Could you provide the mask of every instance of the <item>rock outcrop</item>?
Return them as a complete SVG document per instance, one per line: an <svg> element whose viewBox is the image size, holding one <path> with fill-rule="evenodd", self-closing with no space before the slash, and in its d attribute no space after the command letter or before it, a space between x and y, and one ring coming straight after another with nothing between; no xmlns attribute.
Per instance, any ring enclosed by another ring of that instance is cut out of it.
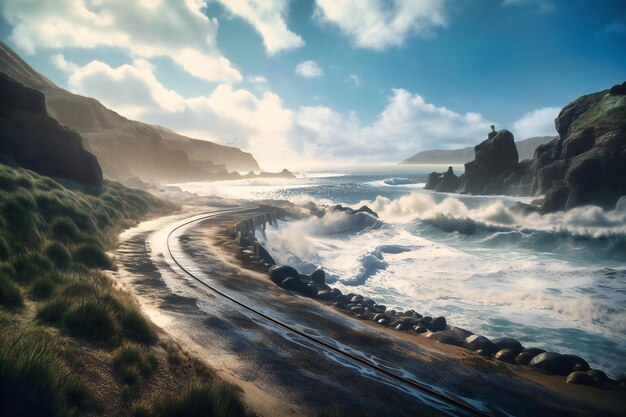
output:
<svg viewBox="0 0 626 417"><path fill-rule="evenodd" d="M545 194L544 211L562 210L584 205L595 205L612 210L621 196L626 195L626 116L626 82L610 89L584 96L565 106L554 122L560 138L538 148L536 152L532 168L533 178L531 194Z"/></svg>
<svg viewBox="0 0 626 417"><path fill-rule="evenodd" d="M465 164L465 172L461 179L461 185L458 192L472 194L500 194L506 191L505 180L516 171L518 163L518 155L513 135L510 131L503 129L495 134L475 147L475 159Z"/></svg>
<svg viewBox="0 0 626 417"><path fill-rule="evenodd" d="M475 159L465 164L465 173L458 177L454 174L451 166L446 172L440 174L435 172L429 174L428 181L424 188L442 192L454 192L472 194L502 194L507 192L509 188L509 178L516 175L521 176L517 150L512 133L505 129L497 132L490 132L489 137L474 148Z"/></svg>
<svg viewBox="0 0 626 417"><path fill-rule="evenodd" d="M475 160L465 164L465 172L460 178L461 185L456 189L442 185L445 174L431 173L426 188L439 191L479 194L504 194L524 196L534 196L545 195L541 208L543 212L553 212L586 205L595 205L610 210L614 209L618 200L626 193L626 108L626 82L610 89L581 97L564 107L556 119L555 124L559 137L538 147L532 160L519 161L512 133L506 130L500 131L475 147Z"/></svg>
<svg viewBox="0 0 626 417"><path fill-rule="evenodd" d="M447 171L442 173L433 172L429 174L427 182L425 188L441 192L455 192L459 188L461 181L459 177L454 174L452 167L449 167Z"/></svg>
<svg viewBox="0 0 626 417"><path fill-rule="evenodd" d="M80 135L76 132L61 125L47 114L45 99L43 94L16 81L4 74L0 73L0 162L18 165L46 176L67 179L91 185L101 185L103 178L101 169L95 156L84 149Z"/></svg>

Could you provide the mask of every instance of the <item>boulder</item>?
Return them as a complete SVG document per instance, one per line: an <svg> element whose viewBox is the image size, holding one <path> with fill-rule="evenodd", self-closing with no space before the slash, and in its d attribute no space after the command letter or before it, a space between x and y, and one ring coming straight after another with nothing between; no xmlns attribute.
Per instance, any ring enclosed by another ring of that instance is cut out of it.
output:
<svg viewBox="0 0 626 417"><path fill-rule="evenodd" d="M574 371L588 371L590 368L589 364L583 359L577 355L567 354L562 355L562 356L564 360L568 361Z"/></svg>
<svg viewBox="0 0 626 417"><path fill-rule="evenodd" d="M524 349L520 342L515 339L507 337L503 337L501 338L497 338L492 340L497 352L503 349L507 349L512 351L516 355L522 352Z"/></svg>
<svg viewBox="0 0 626 417"><path fill-rule="evenodd" d="M466 338L466 342L469 348L474 351L483 350L484 352L493 353L497 351L496 347L493 342L492 342L487 338L483 336L479 335L472 335Z"/></svg>
<svg viewBox="0 0 626 417"><path fill-rule="evenodd" d="M444 330L447 328L447 323L445 317L440 316L435 318L430 322L427 322L426 327L430 330L434 332L436 332Z"/></svg>
<svg viewBox="0 0 626 417"><path fill-rule="evenodd" d="M568 375L574 370L575 364L572 359L560 354L553 352L545 352L538 355L531 360L529 364L534 367L549 372L564 376Z"/></svg>
<svg viewBox="0 0 626 417"><path fill-rule="evenodd" d="M432 332L426 333L426 337L439 343L444 344L458 346L462 346L463 342L455 336L449 332L444 330L445 331Z"/></svg>
<svg viewBox="0 0 626 417"><path fill-rule="evenodd" d="M296 278L300 277L298 271L294 268L290 266L286 265L273 265L269 270L270 279L276 284L279 285L288 277L292 277Z"/></svg>
<svg viewBox="0 0 626 417"><path fill-rule="evenodd" d="M334 299L335 298L335 294L331 291L323 290L318 292L317 298L324 301L330 301Z"/></svg>
<svg viewBox="0 0 626 417"><path fill-rule="evenodd" d="M429 330L424 326L420 324L418 324L414 326L413 329L416 333L421 333L419 334L425 333Z"/></svg>
<svg viewBox="0 0 626 417"><path fill-rule="evenodd" d="M318 289L316 286L316 285L309 283L308 285L307 283L306 289L302 292L308 297L313 298L317 298L318 296Z"/></svg>
<svg viewBox="0 0 626 417"><path fill-rule="evenodd" d="M504 362L510 363L514 363L514 360L516 356L515 352L510 349L501 349L493 356L497 359Z"/></svg>
<svg viewBox="0 0 626 417"><path fill-rule="evenodd" d="M311 280L317 284L325 284L325 274L324 270L320 269L316 269L310 276Z"/></svg>
<svg viewBox="0 0 626 417"><path fill-rule="evenodd" d="M306 293L308 290L308 285L303 281L298 278L293 277L289 276L282 281L281 287L285 289L301 293Z"/></svg>
<svg viewBox="0 0 626 417"><path fill-rule="evenodd" d="M596 386L596 383L593 377L586 372L582 371L574 371L567 376L566 383L570 384L585 385L592 386Z"/></svg>

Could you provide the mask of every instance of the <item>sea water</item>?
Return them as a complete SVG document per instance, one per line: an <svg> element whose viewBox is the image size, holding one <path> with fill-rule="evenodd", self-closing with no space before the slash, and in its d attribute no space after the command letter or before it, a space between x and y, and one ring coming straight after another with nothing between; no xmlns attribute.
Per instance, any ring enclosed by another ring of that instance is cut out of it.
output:
<svg viewBox="0 0 626 417"><path fill-rule="evenodd" d="M448 168L419 166L363 168L301 174L295 179L259 179L178 184L182 189L200 194L235 198L288 200L296 203L343 204L356 208L365 204L380 214L378 219L367 214L349 215L340 212L330 213L321 218L314 217L280 222L258 236L277 262L289 264L306 274L321 266L327 273L327 281L345 292L360 293L394 309L413 309L425 315L444 315L451 324L491 337L513 336L526 345L564 353L578 354L613 377L626 375L626 209L606 211L596 207L582 207L562 213L523 215L509 209L519 201L528 202L528 198L497 196L468 196L433 192L423 189L429 171Z"/></svg>

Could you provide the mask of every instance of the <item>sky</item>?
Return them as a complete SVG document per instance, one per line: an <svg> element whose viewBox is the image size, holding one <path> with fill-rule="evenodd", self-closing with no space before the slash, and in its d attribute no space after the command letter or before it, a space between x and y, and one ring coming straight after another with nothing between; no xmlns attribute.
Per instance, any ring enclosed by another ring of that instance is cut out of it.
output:
<svg viewBox="0 0 626 417"><path fill-rule="evenodd" d="M47 78L74 93L93 97L126 117L165 126L192 137L236 146L253 153L264 169L327 167L360 164L396 163L422 150L473 146L485 139L491 124L511 130L517 139L556 134L553 121L562 107L578 97L626 81L626 0L119 0L0 0L0 38Z"/></svg>

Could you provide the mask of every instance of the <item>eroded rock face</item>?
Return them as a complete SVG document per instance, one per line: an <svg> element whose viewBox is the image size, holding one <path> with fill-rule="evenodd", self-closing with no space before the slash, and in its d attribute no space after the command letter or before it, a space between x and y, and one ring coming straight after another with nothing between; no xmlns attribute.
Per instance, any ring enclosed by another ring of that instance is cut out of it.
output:
<svg viewBox="0 0 626 417"><path fill-rule="evenodd" d="M513 135L510 131L504 129L497 132L491 132L486 140L475 147L475 159L465 164L465 173L459 177L455 175L451 167L445 172L440 174L434 172L429 175L427 184L424 188L442 192L455 192L471 194L499 194L506 193L510 187L506 180L513 175L520 177L528 173L519 171L519 158Z"/></svg>
<svg viewBox="0 0 626 417"><path fill-rule="evenodd" d="M425 187L427 189L433 190L441 192L455 192L459 187L461 182L459 177L455 175L452 167L449 167L447 171L442 173L432 172L428 177L428 181Z"/></svg>
<svg viewBox="0 0 626 417"><path fill-rule="evenodd" d="M519 162L517 150L511 132L504 130L490 133L489 138L475 147L475 160L465 164L466 171L460 178L460 186L455 189L443 185L444 174L430 173L425 189L473 194L545 195L542 207L542 212L553 212L586 205L595 205L611 211L621 196L626 195L626 110L626 82L610 89L581 97L564 107L554 122L560 137L537 147L533 159Z"/></svg>
<svg viewBox="0 0 626 417"><path fill-rule="evenodd" d="M38 91L25 86L0 72L0 161L21 166L47 176L66 179L92 185L100 185L103 179L101 169L95 156L84 149L80 135L76 132L61 125L47 114L44 95Z"/></svg>
<svg viewBox="0 0 626 417"><path fill-rule="evenodd" d="M560 138L537 149L534 165L535 179L533 190L538 194L547 193L543 209L547 212L587 205L595 205L608 209L613 209L619 198L626 193L626 115L626 82L607 90L584 96L565 106L555 121Z"/></svg>
<svg viewBox="0 0 626 417"><path fill-rule="evenodd" d="M505 191L504 180L516 171L518 163L518 154L513 135L510 131L504 129L499 131L490 138L484 141L475 147L475 160L465 164L465 172L461 179L461 186L459 191L463 193L474 194L495 194Z"/></svg>

